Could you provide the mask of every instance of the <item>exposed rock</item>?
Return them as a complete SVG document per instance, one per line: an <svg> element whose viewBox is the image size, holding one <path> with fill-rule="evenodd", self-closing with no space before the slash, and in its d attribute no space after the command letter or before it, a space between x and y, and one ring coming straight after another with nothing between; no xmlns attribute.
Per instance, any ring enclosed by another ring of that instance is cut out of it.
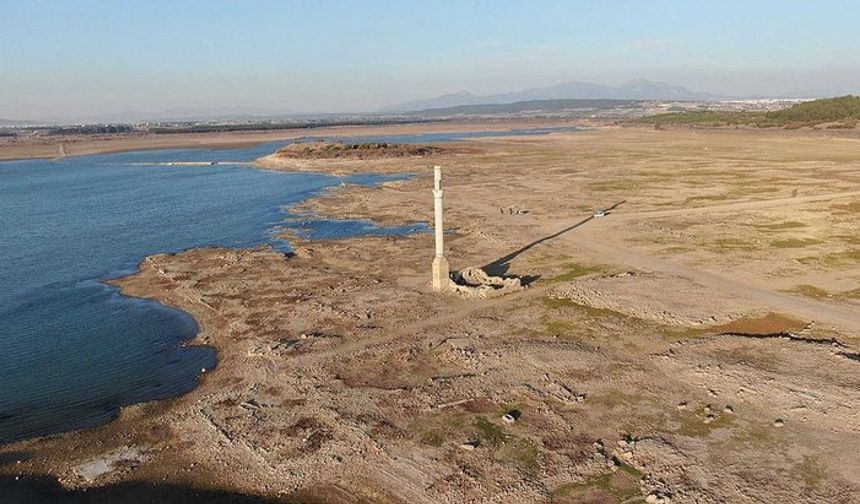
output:
<svg viewBox="0 0 860 504"><path fill-rule="evenodd" d="M512 424L516 422L520 418L522 414L519 410L512 410L502 416L502 421L508 424Z"/></svg>
<svg viewBox="0 0 860 504"><path fill-rule="evenodd" d="M73 472L79 477L91 482L117 471L123 471L132 469L149 458L148 451L142 447L136 446L127 446L101 455L95 458L74 467Z"/></svg>
<svg viewBox="0 0 860 504"><path fill-rule="evenodd" d="M475 267L467 267L453 274L451 288L453 292L468 297L477 297L481 298L498 296L522 290L524 288L520 279L516 277L501 277L488 275L483 269Z"/></svg>
<svg viewBox="0 0 860 504"><path fill-rule="evenodd" d="M460 448L467 451L472 451L479 446L480 442L475 440L471 440L466 442L459 445L459 449Z"/></svg>

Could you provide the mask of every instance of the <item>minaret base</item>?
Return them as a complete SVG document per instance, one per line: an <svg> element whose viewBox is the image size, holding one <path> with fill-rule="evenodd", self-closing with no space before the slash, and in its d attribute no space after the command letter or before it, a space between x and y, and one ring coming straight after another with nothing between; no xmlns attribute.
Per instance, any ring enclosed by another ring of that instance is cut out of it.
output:
<svg viewBox="0 0 860 504"><path fill-rule="evenodd" d="M432 265L432 286L434 290L439 291L447 290L450 285L449 268L449 264L447 260L444 256L435 256Z"/></svg>

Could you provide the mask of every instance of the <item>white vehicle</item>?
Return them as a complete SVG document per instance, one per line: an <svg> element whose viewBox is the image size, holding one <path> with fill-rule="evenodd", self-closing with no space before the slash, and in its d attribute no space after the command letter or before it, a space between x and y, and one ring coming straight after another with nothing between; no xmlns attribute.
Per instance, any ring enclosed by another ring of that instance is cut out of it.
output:
<svg viewBox="0 0 860 504"><path fill-rule="evenodd" d="M600 218L605 216L606 214L604 210L596 210L595 212L594 210L593 217L596 218Z"/></svg>

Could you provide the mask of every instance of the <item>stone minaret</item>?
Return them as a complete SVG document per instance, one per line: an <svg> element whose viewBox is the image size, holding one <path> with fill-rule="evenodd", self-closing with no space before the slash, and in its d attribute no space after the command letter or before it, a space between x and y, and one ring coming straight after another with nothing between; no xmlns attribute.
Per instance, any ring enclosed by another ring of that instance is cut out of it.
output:
<svg viewBox="0 0 860 504"><path fill-rule="evenodd" d="M434 199L435 223L434 222L435 234L435 254L432 265L432 285L434 290L439 291L447 289L449 285L449 266L448 262L444 256L444 238L443 215L443 196L441 166L434 166L434 187L433 191Z"/></svg>

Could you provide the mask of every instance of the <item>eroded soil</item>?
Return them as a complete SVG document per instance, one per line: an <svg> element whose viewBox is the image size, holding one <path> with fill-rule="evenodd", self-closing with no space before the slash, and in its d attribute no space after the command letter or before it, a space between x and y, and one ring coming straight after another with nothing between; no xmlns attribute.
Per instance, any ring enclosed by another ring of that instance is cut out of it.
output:
<svg viewBox="0 0 860 504"><path fill-rule="evenodd" d="M180 487L209 500L279 502L697 502L860 502L860 358L860 311L852 292L860 287L860 268L853 258L860 215L851 205L860 195L860 141L782 132L714 132L605 129L540 137L494 138L461 143L476 153L314 166L318 170L413 172L418 177L376 188L340 187L306 203L303 209L325 215L374 219L382 224L431 221L430 165L444 166L449 235L445 250L454 269L477 264L491 273L528 278L529 288L497 299L465 299L428 289L432 236L374 237L326 242L295 241L294 257L267 250L204 249L147 258L134 275L116 281L128 295L152 298L192 313L202 325L197 343L217 346L221 361L196 390L179 399L127 408L119 420L97 429L19 443L0 450L0 489L21 500L38 492L76 498L166 495ZM45 477L59 479L61 486L45 489ZM103 461L125 460L102 473ZM605 217L590 217L597 208L610 209Z"/></svg>

